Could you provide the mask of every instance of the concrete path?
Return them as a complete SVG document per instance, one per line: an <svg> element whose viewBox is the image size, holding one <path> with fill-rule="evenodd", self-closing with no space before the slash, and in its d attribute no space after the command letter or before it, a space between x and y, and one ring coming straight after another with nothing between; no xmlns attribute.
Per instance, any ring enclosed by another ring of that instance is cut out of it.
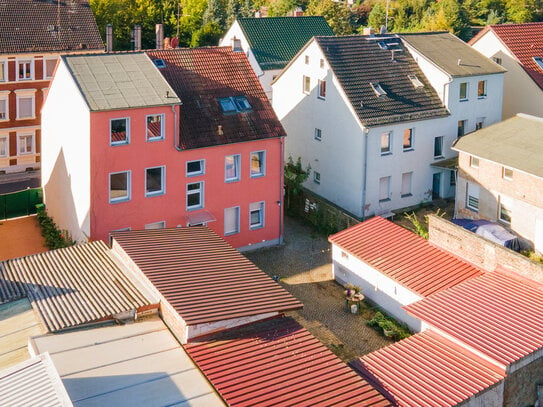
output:
<svg viewBox="0 0 543 407"><path fill-rule="evenodd" d="M304 309L291 313L302 325L317 337L337 355L346 362L378 349L392 342L365 325L365 321L373 316L374 311L368 307L362 308L362 315L353 315L344 310L344 299L343 288L332 279L332 271L330 246L325 237L316 233L296 219L285 217L285 242L283 246L258 250L244 254L270 276L279 276L281 285L304 304Z"/></svg>
<svg viewBox="0 0 543 407"><path fill-rule="evenodd" d="M13 219L0 221L0 261L4 260L28 255L46 251L45 242L41 234L41 229L35 215L33 216L24 217Z"/></svg>

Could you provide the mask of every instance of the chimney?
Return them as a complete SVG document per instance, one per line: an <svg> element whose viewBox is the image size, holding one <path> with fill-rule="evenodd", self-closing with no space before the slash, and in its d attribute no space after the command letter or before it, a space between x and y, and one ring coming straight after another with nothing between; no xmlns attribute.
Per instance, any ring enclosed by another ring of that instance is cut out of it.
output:
<svg viewBox="0 0 543 407"><path fill-rule="evenodd" d="M106 27L106 52L112 52L113 44L113 28L111 24L107 24Z"/></svg>
<svg viewBox="0 0 543 407"><path fill-rule="evenodd" d="M367 36L371 36L371 37L375 35L375 31L374 28L370 27L365 27L363 30L363 35Z"/></svg>
<svg viewBox="0 0 543 407"><path fill-rule="evenodd" d="M218 125L218 135L220 136L224 135L223 128L222 130L222 125Z"/></svg>
<svg viewBox="0 0 543 407"><path fill-rule="evenodd" d="M242 52L243 50L241 44L241 40L237 38L234 35L231 40L232 50L235 52Z"/></svg>
<svg viewBox="0 0 543 407"><path fill-rule="evenodd" d="M254 16L256 18L262 18L262 12L260 10L256 10L258 11L255 11Z"/></svg>
<svg viewBox="0 0 543 407"><path fill-rule="evenodd" d="M139 25L135 25L134 28L134 50L136 51L140 51L141 49L141 26Z"/></svg>
<svg viewBox="0 0 543 407"><path fill-rule="evenodd" d="M299 17L303 16L303 11L301 7L296 7L296 9L295 9L293 14L295 17Z"/></svg>
<svg viewBox="0 0 543 407"><path fill-rule="evenodd" d="M164 49L169 49L173 48L171 46L171 41L169 37L165 37L163 43L163 44Z"/></svg>
<svg viewBox="0 0 543 407"><path fill-rule="evenodd" d="M156 49L163 49L164 45L164 33L163 24L156 24L155 28L156 40Z"/></svg>

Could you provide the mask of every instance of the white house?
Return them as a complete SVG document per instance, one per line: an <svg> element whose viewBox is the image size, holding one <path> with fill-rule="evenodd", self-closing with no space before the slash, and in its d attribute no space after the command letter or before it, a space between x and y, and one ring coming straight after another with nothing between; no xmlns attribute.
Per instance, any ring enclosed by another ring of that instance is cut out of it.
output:
<svg viewBox="0 0 543 407"><path fill-rule="evenodd" d="M518 113L526 113L543 118L543 51L541 47L543 40L543 22L536 23L492 25L487 26L469 42L472 47L501 65L507 69L504 80L503 118L505 119L513 116Z"/></svg>
<svg viewBox="0 0 543 407"><path fill-rule="evenodd" d="M322 35L334 35L323 16L298 16L294 17L238 18L224 36L219 45L226 46L232 45L246 53L252 67L269 99L272 100L272 92L271 83L286 65L313 36Z"/></svg>

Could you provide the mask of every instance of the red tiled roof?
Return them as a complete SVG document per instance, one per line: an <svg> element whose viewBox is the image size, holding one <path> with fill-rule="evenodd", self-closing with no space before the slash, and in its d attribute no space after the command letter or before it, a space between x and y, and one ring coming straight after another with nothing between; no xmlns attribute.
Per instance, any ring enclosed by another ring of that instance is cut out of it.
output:
<svg viewBox="0 0 543 407"><path fill-rule="evenodd" d="M502 364L507 365L543 347L543 285L502 270L487 273L479 277L404 307L408 313L447 333Z"/></svg>
<svg viewBox="0 0 543 407"><path fill-rule="evenodd" d="M230 47L201 47L203 48L146 51L151 60L164 59L166 67L159 70L182 101L180 108L180 149L190 149L284 136L285 132L246 57L243 52L233 52ZM225 98L245 95L252 108L250 111L224 114L218 102L218 98Z"/></svg>
<svg viewBox="0 0 543 407"><path fill-rule="evenodd" d="M198 227L116 232L112 234L115 240L185 321L190 325L283 311L302 308L302 304L245 257L208 228Z"/></svg>
<svg viewBox="0 0 543 407"><path fill-rule="evenodd" d="M200 339L185 345L187 351L229 406L391 406L390 402L372 386L360 377L306 330L291 318L275 318L275 319L227 331Z"/></svg>
<svg viewBox="0 0 543 407"><path fill-rule="evenodd" d="M542 90L543 88L543 69L538 66L533 57L543 57L543 22L537 22L533 23L514 24L492 25L488 26L468 43L473 44L489 31L493 31L495 34L517 59L527 73Z"/></svg>
<svg viewBox="0 0 543 407"><path fill-rule="evenodd" d="M14 53L47 51L51 52L58 51L81 50L105 50L94 16L87 0L63 0L59 1L29 0L1 0L0 5L0 53Z"/></svg>
<svg viewBox="0 0 543 407"><path fill-rule="evenodd" d="M426 240L416 235L410 231L380 217L375 217L329 237L329 241L414 292L424 297L456 285L466 280L482 274L482 271L447 252L435 247Z"/></svg>
<svg viewBox="0 0 543 407"><path fill-rule="evenodd" d="M378 383L394 400L400 406L435 407L456 405L497 383L505 377L505 370L494 365L480 357L431 330L427 330L364 356L353 363L353 367L361 372L371 382Z"/></svg>

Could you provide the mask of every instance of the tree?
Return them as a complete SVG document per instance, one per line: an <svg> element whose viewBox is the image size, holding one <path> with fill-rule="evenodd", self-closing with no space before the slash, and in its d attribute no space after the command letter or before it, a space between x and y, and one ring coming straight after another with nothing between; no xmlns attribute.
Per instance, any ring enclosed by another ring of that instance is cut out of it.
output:
<svg viewBox="0 0 543 407"><path fill-rule="evenodd" d="M217 45L221 37L224 33L224 30L215 22L208 22L203 26L199 29L193 32L192 38L190 46L193 47Z"/></svg>
<svg viewBox="0 0 543 407"><path fill-rule="evenodd" d="M377 31L381 30L379 29L386 24L386 10L383 3L379 2L374 5L368 17L368 25Z"/></svg>
<svg viewBox="0 0 543 407"><path fill-rule="evenodd" d="M352 34L353 30L350 24L350 17L351 17L349 9L342 3L331 0L310 0L306 11L306 15L323 16L326 20L335 34L338 35L343 35Z"/></svg>
<svg viewBox="0 0 543 407"><path fill-rule="evenodd" d="M226 22L226 13L225 8L221 0L207 0L207 6L205 11L202 17L202 22L204 26L209 23L214 23L222 29L224 29ZM217 45L216 43L211 45Z"/></svg>
<svg viewBox="0 0 543 407"><path fill-rule="evenodd" d="M295 163L290 155L284 169L284 180L286 191L286 206L287 210L290 209L290 205L291 197L297 195L301 192L301 186L308 178L310 174L311 169L309 165L304 169L301 162L301 157L298 157Z"/></svg>

